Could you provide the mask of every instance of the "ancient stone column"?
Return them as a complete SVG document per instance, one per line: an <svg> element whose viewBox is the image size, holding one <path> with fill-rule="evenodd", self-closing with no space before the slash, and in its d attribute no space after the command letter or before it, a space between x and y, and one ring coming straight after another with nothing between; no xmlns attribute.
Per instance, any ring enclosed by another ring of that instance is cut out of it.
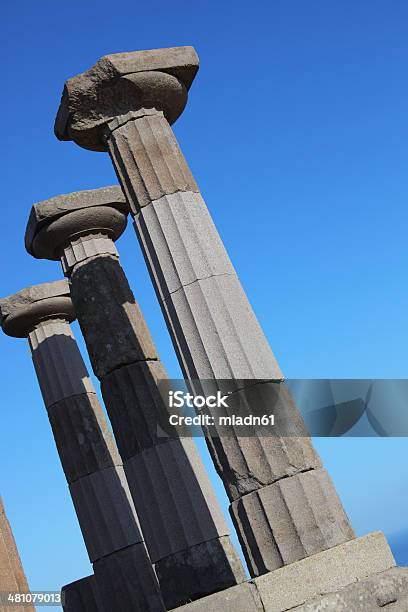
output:
<svg viewBox="0 0 408 612"><path fill-rule="evenodd" d="M5 593L27 593L30 591L20 558L14 537L8 520L5 511L2 499L0 496L0 592ZM17 612L35 612L34 606L30 605L12 607ZM0 611L3 610L1 600L0 602Z"/></svg>
<svg viewBox="0 0 408 612"><path fill-rule="evenodd" d="M71 140L89 150L108 151L130 206L136 231L185 377L195 389L212 380L216 384L225 379L237 381L233 401L243 401L250 413L259 411L251 397L262 403L268 390L267 404L278 394L275 387L284 379L282 373L254 314L170 126L182 112L187 101L187 93L198 69L198 59L192 47L179 47L104 56L90 70L66 81L55 127L59 140ZM276 428L270 437L254 435L242 437L233 430L226 436L207 436L207 442L215 465L231 501L231 513L252 574L256 576L335 546L353 538L354 534L331 481L312 446L300 416L288 393L282 389L275 409L291 430Z"/></svg>
<svg viewBox="0 0 408 612"><path fill-rule="evenodd" d="M72 298L96 376L101 380L102 392L150 556L154 564L166 605L171 608L236 584L245 579L244 570L230 542L228 530L202 462L192 440L160 435L160 416L166 408L159 387L167 378L149 331L121 267L114 242L127 226L127 204L119 186L56 197L34 205L27 228L26 245L29 252L38 258L61 259L65 274L70 278Z"/></svg>
<svg viewBox="0 0 408 612"><path fill-rule="evenodd" d="M27 337L31 349L33 361L61 461L89 556L93 565L96 581L104 611L109 612L113 610L163 612L164 608L156 578L141 533L121 461L100 404L71 330L69 323L75 318L67 280L30 287L0 301L1 326L6 334L16 337Z"/></svg>

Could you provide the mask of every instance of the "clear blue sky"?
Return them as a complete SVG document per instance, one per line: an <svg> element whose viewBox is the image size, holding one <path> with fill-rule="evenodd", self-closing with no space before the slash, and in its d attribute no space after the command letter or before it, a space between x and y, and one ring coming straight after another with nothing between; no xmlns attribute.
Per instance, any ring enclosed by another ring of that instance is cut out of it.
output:
<svg viewBox="0 0 408 612"><path fill-rule="evenodd" d="M408 54L408 4L403 0L350 0L196 1L118 2L74 0L68 3L8 0L2 7L1 33L2 57L1 167L2 175L0 295L7 295L26 286L60 277L59 264L31 259L24 251L23 235L31 203L57 194L116 183L108 155L86 151L71 143L58 143L53 134L53 124L64 80L90 67L100 56L106 53L189 44L196 46L202 65L192 89L188 107L174 128L253 305L287 377L406 377L408 336L407 235L408 166L407 76ZM32 589L53 589L89 573L90 569L25 342L0 335L2 432L0 448L0 485ZM359 535L378 528L389 534L405 529L408 512L408 439L332 440L315 441ZM131 226L118 244L126 271L172 377L179 377L177 363Z"/></svg>

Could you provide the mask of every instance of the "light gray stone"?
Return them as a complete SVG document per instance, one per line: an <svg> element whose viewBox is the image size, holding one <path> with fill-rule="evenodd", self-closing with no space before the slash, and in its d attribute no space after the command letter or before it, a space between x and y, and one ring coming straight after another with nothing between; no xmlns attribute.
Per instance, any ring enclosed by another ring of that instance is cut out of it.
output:
<svg viewBox="0 0 408 612"><path fill-rule="evenodd" d="M217 471L222 479L230 500L236 500L242 496L287 477L315 468L321 467L320 459L313 447L301 417L294 402L285 385L278 383L259 381L223 381L200 380L193 383L195 393L201 393L206 396L214 394L219 387L226 399L228 408L220 407L203 411L214 419L215 425L203 428L207 438L207 443ZM261 417L265 415L274 415L274 426L237 426L220 424L220 417L242 416ZM231 391L236 386L245 385L238 391Z"/></svg>
<svg viewBox="0 0 408 612"><path fill-rule="evenodd" d="M124 172L121 176L121 181L134 215L141 208L165 195L181 191L198 191L198 188L170 127L162 112L152 114L147 114L138 118L130 116L127 121L115 129L112 121L109 127L114 132L109 139L110 154L117 162L118 168L122 168L122 163L127 168L131 168L131 173Z"/></svg>
<svg viewBox="0 0 408 612"><path fill-rule="evenodd" d="M118 260L110 256L102 256L82 262L74 268L71 278L71 293L79 323L84 336L94 372L99 379L118 367L138 361L149 359L157 359L157 352L145 321Z"/></svg>
<svg viewBox="0 0 408 612"><path fill-rule="evenodd" d="M48 414L63 469L68 482L71 483L89 474L114 466L118 466L122 463L108 424L97 396L93 392L63 399L48 408Z"/></svg>
<svg viewBox="0 0 408 612"><path fill-rule="evenodd" d="M169 298L162 303L162 308L168 322L172 336L176 341L178 353L183 355L182 366L186 379L256 379L281 380L283 375L236 275L225 275L199 280L172 293Z"/></svg>
<svg viewBox="0 0 408 612"><path fill-rule="evenodd" d="M235 271L200 193L190 191L180 192L162 196L141 210L134 218L135 229L150 269L154 275L161 299L166 299L170 294L195 281L222 275L235 275ZM141 199L135 195L133 201Z"/></svg>
<svg viewBox="0 0 408 612"><path fill-rule="evenodd" d="M244 550L249 568L252 576L257 576L336 546L354 538L355 535L328 474L322 467L282 479L273 484L246 495L231 504L230 512Z"/></svg>
<svg viewBox="0 0 408 612"><path fill-rule="evenodd" d="M138 525L138 521L122 466L115 466L85 476L77 480L69 486L74 505L90 559L93 562L117 550L143 541Z"/></svg>
<svg viewBox="0 0 408 612"><path fill-rule="evenodd" d="M107 205L127 213L127 205L125 197L121 189L118 185L98 189L84 190L56 196L49 199L36 203L32 206L25 234L25 245L28 252L32 252L34 239L42 227L71 212L85 208L96 207Z"/></svg>
<svg viewBox="0 0 408 612"><path fill-rule="evenodd" d="M170 440L144 451L123 463L129 485L134 494L136 508L142 527L149 553L153 563L172 554L218 537L228 535L228 529L211 484L203 466L193 439Z"/></svg>
<svg viewBox="0 0 408 612"><path fill-rule="evenodd" d="M32 354L33 361L46 407L48 408L60 400L73 396L88 393L95 393L95 389L89 376L86 367L75 340L70 325L65 321L51 320L37 326L29 335L28 339Z"/></svg>
<svg viewBox="0 0 408 612"><path fill-rule="evenodd" d="M319 612L323 610L330 610L338 612L362 612L380 610L407 612L408 608L408 568L399 568L395 567L345 587L336 592L315 599L293 609L298 612Z"/></svg>
<svg viewBox="0 0 408 612"><path fill-rule="evenodd" d="M187 92L198 69L198 59L193 47L175 47L173 48L115 54L102 57L91 69L68 80L65 85L55 124L55 134L61 140L74 140L81 146L94 150L105 150L103 126L116 115L121 115L143 108L155 108L164 112L170 123L174 122L183 110L187 100Z"/></svg>
<svg viewBox="0 0 408 612"><path fill-rule="evenodd" d="M226 589L245 581L246 577L241 564L228 536L224 536L191 547L161 560L154 565L159 581L162 593L167 609L184 604L190 601L205 597L209 594Z"/></svg>
<svg viewBox="0 0 408 612"><path fill-rule="evenodd" d="M132 545L104 557L97 561L93 565L95 577L103 606L103 612L165 612L165 607L158 586L156 577L148 558L144 544Z"/></svg>
<svg viewBox="0 0 408 612"><path fill-rule="evenodd" d="M91 575L71 583L62 587L61 592L62 605L64 612L101 612L102 608L94 575Z"/></svg>
<svg viewBox="0 0 408 612"><path fill-rule="evenodd" d="M281 568L257 578L254 581L259 593L265 612L281 612L294 608L319 595L336 591L346 586L375 574L385 571L395 566L395 561L383 533L375 532L366 536L355 539Z"/></svg>
<svg viewBox="0 0 408 612"><path fill-rule="evenodd" d="M255 586L249 582L247 582L203 598L173 610L172 612L265 612Z"/></svg>

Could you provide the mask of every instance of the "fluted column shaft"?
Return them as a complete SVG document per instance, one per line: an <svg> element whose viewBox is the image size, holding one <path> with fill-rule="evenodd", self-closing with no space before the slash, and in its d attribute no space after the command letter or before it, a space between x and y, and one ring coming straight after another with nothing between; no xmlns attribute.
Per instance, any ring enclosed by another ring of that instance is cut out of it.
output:
<svg viewBox="0 0 408 612"><path fill-rule="evenodd" d="M39 324L29 333L29 342L35 368L50 421L57 447L89 556L94 568L96 584L101 595L99 602L94 601L93 605L107 612L113 609L160 612L164 609L157 582L138 524L138 520L121 461L104 415L69 324L62 320L49 320ZM130 561L121 562L123 554L129 557ZM74 609L71 603L66 609ZM117 572L113 576L113 566Z"/></svg>
<svg viewBox="0 0 408 612"><path fill-rule="evenodd" d="M221 381L225 379L240 381L235 397L246 402L250 413L258 408L247 399L247 386L256 387L254 397L263 395L262 383L269 379L269 392L274 395L273 386L283 379L283 375L257 320L172 131L162 112L150 108L116 117L109 122L106 134L109 151L118 177L130 205L135 227L154 286L184 374L196 391L200 391L201 381ZM241 437L233 431L225 438L207 436L207 442L215 465L231 501L231 512L251 573L255 576L351 539L354 534L333 486L312 446L300 416L289 395L283 392L278 408L280 413L295 425L290 437L276 431L273 437ZM318 496L305 495L306 483L312 482ZM305 514L297 512L299 503L305 503ZM278 522L273 514L276 507L280 508ZM281 490L292 492L282 497Z"/></svg>
<svg viewBox="0 0 408 612"><path fill-rule="evenodd" d="M12 531L11 527L6 515L1 497L0 498L0 592L12 592L20 593L29 592L29 588ZM15 607L15 612L35 612L32 605L27 605Z"/></svg>
<svg viewBox="0 0 408 612"><path fill-rule="evenodd" d="M197 598L231 586L245 579L243 568L230 542L227 527L210 482L193 441L188 439L161 437L158 428L164 405L159 386L167 377L142 314L134 298L113 246L107 236L83 236L67 245L62 256L63 267L71 281L71 295L95 373L101 381L102 392L150 556L154 564L167 608L172 608Z"/></svg>

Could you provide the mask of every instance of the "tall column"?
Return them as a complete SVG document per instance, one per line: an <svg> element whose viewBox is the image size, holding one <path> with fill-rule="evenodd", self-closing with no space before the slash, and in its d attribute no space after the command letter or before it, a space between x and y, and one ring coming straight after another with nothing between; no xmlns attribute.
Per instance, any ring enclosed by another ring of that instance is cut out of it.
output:
<svg viewBox="0 0 408 612"><path fill-rule="evenodd" d="M0 592L7 593L25 593L29 592L29 588L13 534L8 520L5 511L2 499L0 496ZM24 605L15 607L16 612L35 612L33 605ZM0 601L0 610L3 609Z"/></svg>
<svg viewBox="0 0 408 612"><path fill-rule="evenodd" d="M230 542L228 530L202 462L192 440L161 436L159 431L160 417L166 409L159 387L167 378L146 324L121 267L114 242L126 227L127 205L119 186L56 197L34 205L27 228L26 245L30 253L37 257L53 259L60 257L66 275L70 278L72 299L87 346L95 374L101 381L103 395L150 556L154 564L166 605L171 608L236 584L245 580L244 570Z"/></svg>
<svg viewBox="0 0 408 612"><path fill-rule="evenodd" d="M187 94L198 68L198 59L191 46L104 56L90 70L66 81L55 127L59 140L73 140L84 148L109 152L118 177L130 205L136 231L184 374L194 387L198 381L228 379L241 382L235 386L234 401L244 401L250 413L259 409L252 398L262 402L266 391L273 398L283 375L248 301L170 126L182 112L187 101ZM283 391L276 409L284 423L291 422L291 431L275 429L271 437L241 437L233 430L226 436L206 437L216 467L232 503L230 510L252 574L256 576L352 539L354 534L332 483L312 446L300 416L289 395Z"/></svg>
<svg viewBox="0 0 408 612"><path fill-rule="evenodd" d="M28 338L34 364L58 451L90 559L93 564L97 585L101 595L102 609L108 612L112 610L161 612L165 610L157 582L141 533L121 461L99 402L69 324L75 318L67 280L30 287L0 301L1 324L4 332L11 336Z"/></svg>

